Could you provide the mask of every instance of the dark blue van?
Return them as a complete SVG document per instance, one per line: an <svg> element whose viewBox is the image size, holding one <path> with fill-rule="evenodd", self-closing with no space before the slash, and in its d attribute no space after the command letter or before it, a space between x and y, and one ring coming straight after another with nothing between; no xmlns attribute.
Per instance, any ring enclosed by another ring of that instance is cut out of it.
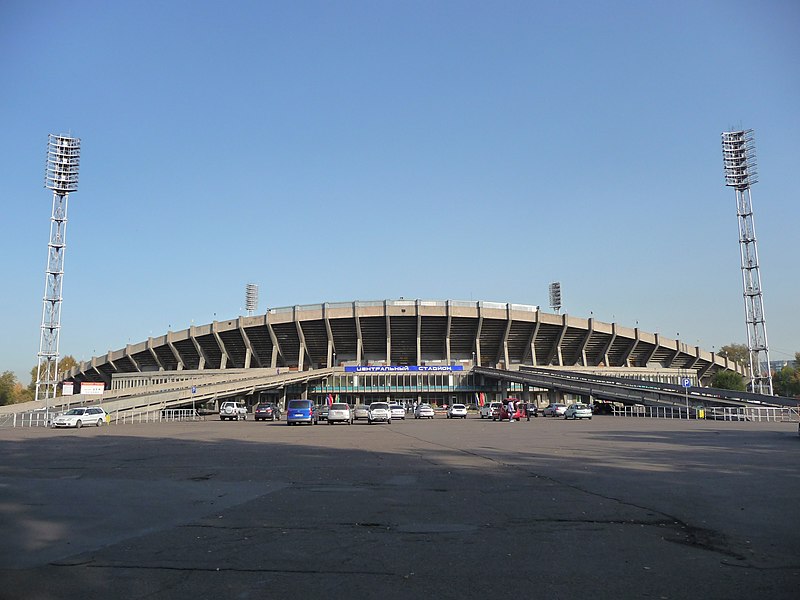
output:
<svg viewBox="0 0 800 600"><path fill-rule="evenodd" d="M318 417L317 408L311 400L303 399L294 399L287 402L286 419L287 425L292 425L298 423L306 423L313 425L318 424Z"/></svg>

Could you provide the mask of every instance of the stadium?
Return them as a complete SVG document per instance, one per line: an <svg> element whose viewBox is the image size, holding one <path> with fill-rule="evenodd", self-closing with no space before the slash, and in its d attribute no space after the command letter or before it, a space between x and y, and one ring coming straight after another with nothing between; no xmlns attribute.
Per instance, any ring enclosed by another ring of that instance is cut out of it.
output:
<svg viewBox="0 0 800 600"><path fill-rule="evenodd" d="M535 387L486 377L487 368L509 373L531 368L629 378L677 385L689 379L692 386L707 386L715 373L722 370L744 371L728 359L655 333L596 320L544 312L531 305L478 301L401 299L326 303L269 309L263 314L210 323L160 335L81 363L66 375L76 389L93 386L104 393L104 401L134 395L172 393L162 406L179 406L191 401L218 401L225 397L241 397L251 404L267 398L283 403L286 397L307 397L323 403L329 396L351 403L385 400L404 403L415 401L441 405L456 402L473 404L481 399L499 397L513 390L536 397ZM540 389L544 401L548 390Z"/></svg>

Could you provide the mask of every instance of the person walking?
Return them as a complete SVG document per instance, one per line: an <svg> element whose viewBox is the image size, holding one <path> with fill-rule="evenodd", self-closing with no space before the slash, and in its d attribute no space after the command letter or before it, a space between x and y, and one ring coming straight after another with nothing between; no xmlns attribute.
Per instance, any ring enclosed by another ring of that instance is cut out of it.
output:
<svg viewBox="0 0 800 600"><path fill-rule="evenodd" d="M508 400L507 411L510 423L514 423L514 412L515 414L514 400L510 398Z"/></svg>

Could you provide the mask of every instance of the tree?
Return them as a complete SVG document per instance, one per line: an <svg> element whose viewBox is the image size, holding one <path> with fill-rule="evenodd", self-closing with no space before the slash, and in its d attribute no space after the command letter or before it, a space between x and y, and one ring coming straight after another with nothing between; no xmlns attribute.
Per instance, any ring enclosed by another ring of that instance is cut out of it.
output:
<svg viewBox="0 0 800 600"><path fill-rule="evenodd" d="M2 406L14 403L15 399L15 393L18 382L17 382L16 377L12 371L4 371L0 377L0 406Z"/></svg>
<svg viewBox="0 0 800 600"><path fill-rule="evenodd" d="M800 397L800 367L793 367L786 365L779 371L773 372L773 387L776 395L788 397ZM800 361L796 360L795 364L800 366ZM796 359L800 357L796 354Z"/></svg>
<svg viewBox="0 0 800 600"><path fill-rule="evenodd" d="M746 387L743 376L733 371L725 370L719 370L712 376L711 385L714 389L715 388L739 391L746 391Z"/></svg>
<svg viewBox="0 0 800 600"><path fill-rule="evenodd" d="M718 354L723 357L725 357L736 362L741 365L749 365L749 351L746 345L733 343L731 344L722 346Z"/></svg>
<svg viewBox="0 0 800 600"><path fill-rule="evenodd" d="M70 355L66 355L59 360L58 367L58 381L63 380L67 372L78 364L75 358ZM38 364L31 369L31 381L27 388L27 391L30 395L29 401L35 397L38 366Z"/></svg>

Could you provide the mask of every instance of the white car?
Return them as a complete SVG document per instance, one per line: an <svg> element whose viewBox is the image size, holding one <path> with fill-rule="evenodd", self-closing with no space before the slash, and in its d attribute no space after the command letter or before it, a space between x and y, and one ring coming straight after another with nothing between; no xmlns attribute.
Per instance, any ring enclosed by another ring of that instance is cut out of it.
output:
<svg viewBox="0 0 800 600"><path fill-rule="evenodd" d="M405 420L405 410L403 406L395 404L390 405L391 417L393 418Z"/></svg>
<svg viewBox="0 0 800 600"><path fill-rule="evenodd" d="M416 408L414 412L414 418L417 419L426 418L433 419L435 414L433 408L428 404L419 404Z"/></svg>
<svg viewBox="0 0 800 600"><path fill-rule="evenodd" d="M564 413L564 419L581 419L585 418L592 419L592 410L588 405L580 403L576 403L569 406Z"/></svg>
<svg viewBox="0 0 800 600"><path fill-rule="evenodd" d="M466 405L462 404L453 404L448 407L447 414L447 419L454 418L467 418L467 410Z"/></svg>
<svg viewBox="0 0 800 600"><path fill-rule="evenodd" d="M327 421L330 426L331 425L337 422L342 422L352 426L354 419L352 411L349 405L345 403L334 403L329 406Z"/></svg>
<svg viewBox="0 0 800 600"><path fill-rule="evenodd" d="M108 422L108 416L104 409L99 407L79 407L71 409L55 418L51 424L55 427L73 427L80 428L84 425L94 425L99 427Z"/></svg>
<svg viewBox="0 0 800 600"><path fill-rule="evenodd" d="M494 401L486 403L480 408L480 419L487 418L497 419L499 415L501 404L501 402Z"/></svg>
<svg viewBox="0 0 800 600"><path fill-rule="evenodd" d="M220 408L220 420L246 420L247 416L247 410L245 404L241 402L231 401L225 401Z"/></svg>
<svg viewBox="0 0 800 600"><path fill-rule="evenodd" d="M387 424L391 424L392 417L390 408L388 403L384 402L375 402L369 405L369 413L368 420L369 424L376 422L386 422Z"/></svg>

